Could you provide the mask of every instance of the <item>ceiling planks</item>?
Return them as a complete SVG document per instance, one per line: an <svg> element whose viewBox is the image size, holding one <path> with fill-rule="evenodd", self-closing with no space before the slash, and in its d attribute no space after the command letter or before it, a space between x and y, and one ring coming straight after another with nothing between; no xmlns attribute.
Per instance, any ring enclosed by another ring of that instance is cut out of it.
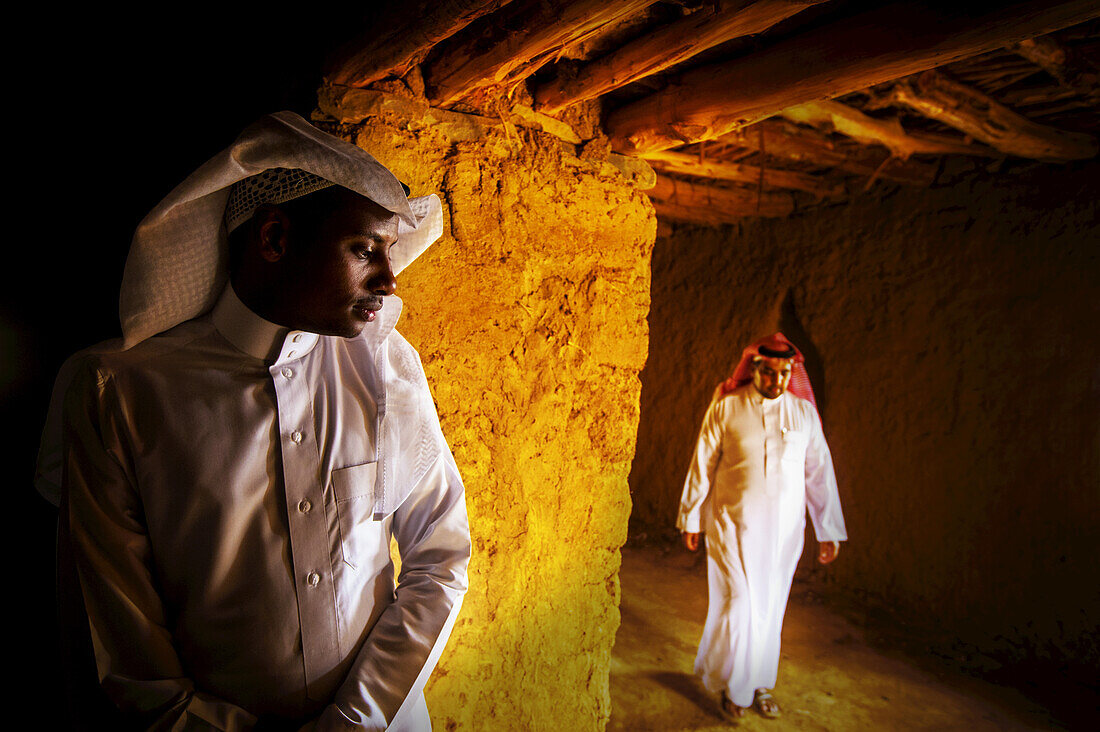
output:
<svg viewBox="0 0 1100 732"><path fill-rule="evenodd" d="M741 188L725 188L673 179L663 175L658 175L655 186L648 192L660 216L662 209L667 213L674 213L674 218L683 218L702 223L715 221L730 222L746 216L783 217L790 215L795 209L795 199L791 194L780 192L762 192L757 190Z"/></svg>
<svg viewBox="0 0 1100 732"><path fill-rule="evenodd" d="M339 49L329 60L326 87L331 95L352 87L369 87L416 98L416 108L470 112L484 128L511 123L546 131L577 147L619 151L660 173L650 194L661 218L718 223L746 216L779 216L838 201L875 185L933 186L945 158L964 158L989 171L1000 170L1007 156L1055 163L1097 156L1100 113L1100 0L1016 0L1009 3L896 0L887 5L861 0L462 0L410 0L419 11L409 12L384 2L387 34ZM403 108L387 97L384 109ZM652 171L634 181L652 181Z"/></svg>
<svg viewBox="0 0 1100 732"><path fill-rule="evenodd" d="M767 120L750 127L730 133L719 140L753 150L761 155L823 168L832 168L855 176L888 180L905 185L924 187L931 185L936 175L936 165L915 159L903 160L892 156L887 150L856 145L842 146L822 135L776 120Z"/></svg>
<svg viewBox="0 0 1100 732"><path fill-rule="evenodd" d="M514 0L498 12L481 18L456 35L440 43L427 60L424 75L430 101L435 105L448 107L477 89L523 79L548 60L550 55L618 20L653 4L656 0L576 0L549 2L542 0Z"/></svg>
<svg viewBox="0 0 1100 732"><path fill-rule="evenodd" d="M546 113L553 113L577 102L595 98L613 90L672 67L726 41L760 33L809 6L821 3L825 0L759 0L747 6L743 2L724 1L715 3L623 46L614 52L585 65L573 76L560 76L539 86L534 97Z"/></svg>
<svg viewBox="0 0 1100 732"><path fill-rule="evenodd" d="M914 109L929 118L939 120L1005 153L1033 159L1060 162L1094 157L1098 151L1097 139L1090 135L1061 130L1031 121L979 91L955 80L942 72L931 70L895 84L890 94L891 99Z"/></svg>
<svg viewBox="0 0 1100 732"><path fill-rule="evenodd" d="M950 139L945 136L907 133L897 119L880 119L872 117L852 107L833 101L822 100L789 107L781 111L780 115L791 121L832 130L865 144L880 144L888 148L894 156L906 160L914 154L927 154L944 155L949 154L989 156L990 150L969 143L962 139Z"/></svg>
<svg viewBox="0 0 1100 732"><path fill-rule="evenodd" d="M1011 49L1053 76L1066 89L1080 95L1091 104L1100 104L1100 71L1085 59L1074 49L1070 48L1050 36L1028 39L1016 45Z"/></svg>
<svg viewBox="0 0 1100 732"><path fill-rule="evenodd" d="M605 125L616 151L635 154L711 139L804 102L831 98L1044 34L1100 16L1100 3L1095 0L1065 0L1053 3L1034 0L996 6L983 12L959 12L958 3L931 5L897 1L792 37L764 50L730 62L709 65L686 72L661 91L611 112Z"/></svg>
<svg viewBox="0 0 1100 732"><path fill-rule="evenodd" d="M391 3L385 5L380 17L375 18L367 32L332 53L326 62L325 79L332 84L355 87L363 87L389 76L402 77L438 43L450 37L480 17L497 10L510 0L414 0L413 2ZM407 22L411 18L417 19L415 23Z"/></svg>
<svg viewBox="0 0 1100 732"><path fill-rule="evenodd" d="M792 171L723 161L719 159L708 159L701 155L665 150L647 154L644 158L658 170L709 179L805 191L819 198L840 197L844 192L841 186L820 176Z"/></svg>

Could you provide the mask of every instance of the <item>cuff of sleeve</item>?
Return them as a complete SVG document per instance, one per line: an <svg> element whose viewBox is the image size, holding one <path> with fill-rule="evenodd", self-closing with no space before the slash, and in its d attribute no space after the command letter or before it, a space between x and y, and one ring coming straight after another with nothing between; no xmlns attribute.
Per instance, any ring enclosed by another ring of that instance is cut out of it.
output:
<svg viewBox="0 0 1100 732"><path fill-rule="evenodd" d="M700 522L699 517L684 516L680 516L677 521L677 528L684 533L701 533Z"/></svg>

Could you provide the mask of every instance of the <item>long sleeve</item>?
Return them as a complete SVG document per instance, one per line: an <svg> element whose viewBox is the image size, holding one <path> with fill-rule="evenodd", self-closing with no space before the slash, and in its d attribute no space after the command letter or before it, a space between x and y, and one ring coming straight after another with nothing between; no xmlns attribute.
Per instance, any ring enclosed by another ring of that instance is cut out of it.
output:
<svg viewBox="0 0 1100 732"><path fill-rule="evenodd" d="M716 468L721 455L722 431L722 402L717 393L706 411L683 489L677 521L677 528L685 532L700 533L702 509L711 491Z"/></svg>
<svg viewBox="0 0 1100 732"><path fill-rule="evenodd" d="M806 504L819 542L834 541L846 541L847 537L831 455L823 433L820 418L814 410L806 456L805 469Z"/></svg>
<svg viewBox="0 0 1100 732"><path fill-rule="evenodd" d="M471 547L463 486L452 457L444 454L393 515L393 531L400 551L401 565L394 602L385 609L365 641L348 676L318 723L318 730L347 729L386 729L409 729L424 686L441 653L455 621L467 586L467 568Z"/></svg>
<svg viewBox="0 0 1100 732"><path fill-rule="evenodd" d="M60 540L68 542L87 614L98 675L106 693L128 718L150 728L179 730L196 729L238 730L250 728L257 720L247 711L196 690L184 671L167 626L166 612L159 595L143 513L129 461L125 429L111 379L90 367L79 371L65 400L65 424L63 482L67 512L61 522Z"/></svg>

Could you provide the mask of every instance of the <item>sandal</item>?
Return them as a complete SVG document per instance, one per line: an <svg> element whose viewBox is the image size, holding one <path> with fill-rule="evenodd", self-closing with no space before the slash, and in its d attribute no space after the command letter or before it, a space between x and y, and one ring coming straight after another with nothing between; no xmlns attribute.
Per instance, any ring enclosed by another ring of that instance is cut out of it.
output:
<svg viewBox="0 0 1100 732"><path fill-rule="evenodd" d="M779 705L774 699L769 691L765 689L758 689L754 695L753 708L765 718L774 719L781 716L781 711Z"/></svg>
<svg viewBox="0 0 1100 732"><path fill-rule="evenodd" d="M745 708L738 706L732 702L725 691L721 692L719 711L721 715L725 720L734 724L738 723L745 713Z"/></svg>

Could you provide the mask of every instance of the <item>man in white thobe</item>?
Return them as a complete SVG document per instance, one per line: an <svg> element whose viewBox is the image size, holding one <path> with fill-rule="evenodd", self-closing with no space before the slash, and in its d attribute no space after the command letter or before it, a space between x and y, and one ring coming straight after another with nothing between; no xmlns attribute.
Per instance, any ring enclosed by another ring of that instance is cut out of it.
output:
<svg viewBox="0 0 1100 732"><path fill-rule="evenodd" d="M697 551L700 533L705 534L708 573L709 609L694 669L708 690L719 693L722 713L730 719L740 717L750 705L767 717L778 717L780 710L771 693L777 677L782 622L793 576L803 548L805 515L808 508L819 544L819 562L828 563L837 557L839 542L847 539L831 458L799 351L779 332L746 348L736 371L717 391L706 413L683 491L677 522L687 549Z"/></svg>
<svg viewBox="0 0 1100 732"><path fill-rule="evenodd" d="M394 329L401 308L394 275L441 235L442 208L437 196L409 199L402 183L366 152L283 112L265 117L175 189L138 227L126 266L120 307L124 339L96 346L70 359L58 380L40 454L38 488L59 503L60 583L67 617L78 603L100 685L117 710L113 728L249 730L431 729L422 691L449 635L466 589L470 542L462 481L441 431L418 354ZM400 552L401 568L395 584L390 539Z"/></svg>

